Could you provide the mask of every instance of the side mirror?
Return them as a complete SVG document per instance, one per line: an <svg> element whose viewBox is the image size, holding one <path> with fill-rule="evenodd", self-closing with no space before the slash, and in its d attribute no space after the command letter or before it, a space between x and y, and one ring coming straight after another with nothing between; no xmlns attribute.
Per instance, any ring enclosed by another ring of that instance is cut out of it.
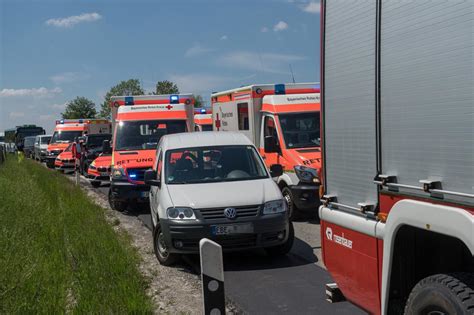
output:
<svg viewBox="0 0 474 315"><path fill-rule="evenodd" d="M271 177L278 177L282 175L283 175L283 166L280 164L274 164L270 166L270 173Z"/></svg>
<svg viewBox="0 0 474 315"><path fill-rule="evenodd" d="M154 170L146 170L144 174L144 181L147 185L160 187L161 186L161 182L158 178L157 180L157 172Z"/></svg>
<svg viewBox="0 0 474 315"><path fill-rule="evenodd" d="M110 154L112 151L110 144L110 141L108 140L104 140L103 142L102 149L102 153L105 154Z"/></svg>
<svg viewBox="0 0 474 315"><path fill-rule="evenodd" d="M276 138L272 136L265 136L264 141L264 152L267 153L280 153L280 150L279 145Z"/></svg>

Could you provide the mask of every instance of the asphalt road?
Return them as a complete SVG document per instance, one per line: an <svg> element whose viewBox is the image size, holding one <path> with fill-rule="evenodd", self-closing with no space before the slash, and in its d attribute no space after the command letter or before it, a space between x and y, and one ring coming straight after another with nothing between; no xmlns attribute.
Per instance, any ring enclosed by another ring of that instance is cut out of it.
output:
<svg viewBox="0 0 474 315"><path fill-rule="evenodd" d="M294 222L296 236L294 245L289 255L278 259L271 259L262 251L227 254L224 256L225 282L226 295L241 309L246 313L253 314L281 314L285 313L304 314L365 314L362 310L347 302L331 304L325 300L325 284L333 282L330 276L323 266L321 259L321 253L320 226L318 221L306 219ZM129 214L136 216L142 221L147 228L151 229L151 219L148 208L130 209ZM195 271L199 272L199 259L196 254L185 259ZM97 189L106 196L108 193L108 186L103 186Z"/></svg>

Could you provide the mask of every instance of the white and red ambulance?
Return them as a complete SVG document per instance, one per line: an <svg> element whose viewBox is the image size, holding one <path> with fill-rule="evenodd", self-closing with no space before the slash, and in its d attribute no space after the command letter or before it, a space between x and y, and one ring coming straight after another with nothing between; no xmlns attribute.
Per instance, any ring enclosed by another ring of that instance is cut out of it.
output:
<svg viewBox="0 0 474 315"><path fill-rule="evenodd" d="M124 211L131 202L147 202L149 195L149 186L144 184L144 172L153 166L157 146L161 137L166 134L189 132L194 130L193 114L194 98L192 94L182 94L178 95L155 95L133 96L115 96L111 98L112 113L113 139L111 182L109 193L109 201L113 209Z"/></svg>
<svg viewBox="0 0 474 315"><path fill-rule="evenodd" d="M320 88L318 83L291 83L293 84L257 85L252 85L225 91L213 93L211 98L214 127L218 131L238 131L244 133L258 148L268 168L275 164L281 164L284 169L284 174L275 179L288 203L290 216L297 211L310 211L316 214L319 203L319 183L321 162L320 143L320 100L319 96Z"/></svg>
<svg viewBox="0 0 474 315"><path fill-rule="evenodd" d="M209 114L202 113L194 115L195 131L212 131L212 124L213 126L212 119L212 114Z"/></svg>

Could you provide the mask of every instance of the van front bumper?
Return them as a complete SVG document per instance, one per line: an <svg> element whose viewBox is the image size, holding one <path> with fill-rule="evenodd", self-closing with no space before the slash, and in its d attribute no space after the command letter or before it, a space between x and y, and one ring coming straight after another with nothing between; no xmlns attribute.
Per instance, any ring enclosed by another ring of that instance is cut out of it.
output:
<svg viewBox="0 0 474 315"><path fill-rule="evenodd" d="M148 199L149 194L150 186L146 185L134 184L127 181L122 181L112 180L110 188L112 196L115 201L124 202L136 201L137 202L148 202L149 198Z"/></svg>
<svg viewBox="0 0 474 315"><path fill-rule="evenodd" d="M303 184L301 185L293 185L289 187L293 196L293 202L298 209L298 210L309 211L314 210L316 213L320 204L319 193L319 185L307 185Z"/></svg>
<svg viewBox="0 0 474 315"><path fill-rule="evenodd" d="M159 223L163 231L165 242L168 248L171 253L187 254L199 253L199 241L203 238L208 238L220 244L225 252L237 251L277 246L283 244L287 241L289 233L289 221L286 211L285 213L266 215L260 215L251 219L239 220L234 221L229 219L217 220L212 220L212 223L204 220L190 220L190 222L173 219L160 219ZM220 235L212 235L212 226L219 225L232 225L234 224L251 224L253 228L251 233L242 234Z"/></svg>

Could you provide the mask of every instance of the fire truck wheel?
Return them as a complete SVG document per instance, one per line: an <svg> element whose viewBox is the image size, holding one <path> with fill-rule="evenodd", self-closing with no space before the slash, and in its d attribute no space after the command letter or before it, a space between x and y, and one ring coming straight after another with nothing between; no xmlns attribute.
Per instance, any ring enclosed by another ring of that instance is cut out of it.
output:
<svg viewBox="0 0 474 315"><path fill-rule="evenodd" d="M91 185L95 188L97 188L101 186L101 181L91 181Z"/></svg>
<svg viewBox="0 0 474 315"><path fill-rule="evenodd" d="M108 198L109 204L112 209L117 211L122 212L126 210L128 206L129 205L125 202L123 202L115 201L112 195L111 189L109 189Z"/></svg>
<svg viewBox="0 0 474 315"><path fill-rule="evenodd" d="M436 274L423 279L415 286L411 292L405 307L405 314L409 315L422 314L474 314L474 274L470 273L455 273L451 274Z"/></svg>
<svg viewBox="0 0 474 315"><path fill-rule="evenodd" d="M153 239L154 251L157 258L161 265L168 266L173 265L178 259L178 255L170 253L164 239L164 235L161 228L160 224L157 224L154 229L153 234Z"/></svg>
<svg viewBox="0 0 474 315"><path fill-rule="evenodd" d="M293 195L291 191L288 187L284 187L282 190L282 194L285 199L287 202L288 208L288 212L290 220L291 220L295 218L295 212L297 212L297 209L293 201Z"/></svg>
<svg viewBox="0 0 474 315"><path fill-rule="evenodd" d="M265 249L268 255L274 257L284 256L285 255L289 253L293 245L294 241L294 230L292 222L290 222L289 225L289 233L287 241L283 244L277 246L271 247Z"/></svg>

